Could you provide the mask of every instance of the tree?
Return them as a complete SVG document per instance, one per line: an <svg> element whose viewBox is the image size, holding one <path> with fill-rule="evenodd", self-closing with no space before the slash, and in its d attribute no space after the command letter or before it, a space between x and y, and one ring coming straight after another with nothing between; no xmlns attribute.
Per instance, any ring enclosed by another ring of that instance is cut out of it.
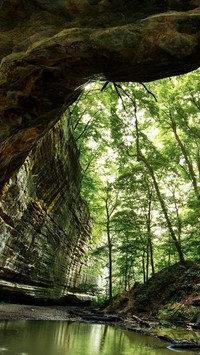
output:
<svg viewBox="0 0 200 355"><path fill-rule="evenodd" d="M193 72L190 76L186 75L184 77L180 77L178 81L178 85L175 85L175 79L165 79L165 85L159 86L154 90L162 92L159 114L158 115L158 120L161 124L161 129L167 132L172 132L179 151L179 164L185 175L185 178L190 180L197 199L200 199L198 182L199 170L199 146L200 130L198 114L199 116L199 108L198 103L200 98L199 93L200 87L198 77L198 72ZM168 136L168 140L172 141L172 137Z"/></svg>
<svg viewBox="0 0 200 355"><path fill-rule="evenodd" d="M113 191L112 184L108 183L107 182L107 186L105 188L105 196L103 200L105 204L106 220L106 231L108 248L109 262L109 267L108 265L109 271L109 299L111 299L113 295L113 243L112 239L113 235L112 224L112 217L117 208L118 204L118 195L115 191L114 197L113 195Z"/></svg>
<svg viewBox="0 0 200 355"><path fill-rule="evenodd" d="M198 71L183 77L163 80L156 83L142 84L133 84L115 83L95 84L86 90L85 99L79 107L81 120L78 119L78 124L74 133L79 147L84 146L82 150L82 164L89 168L83 170L83 192L85 198L89 197L89 202L94 224L93 236L97 243L96 255L102 255L104 267L108 265L109 275L109 298L117 292L129 289L133 284L137 280L146 282L156 271L178 260L184 265L185 257L196 258L195 249L199 237L198 226L198 209L192 205L192 201L198 204L198 200L187 163L182 163L183 152L177 142L168 112L170 111L176 123L176 129L193 167L198 185L198 159L197 155L198 147L197 96L194 89L192 95L195 99L195 105L188 103L179 117L177 113L182 106L178 108L176 102L180 84L185 96L189 97L187 85L190 75L195 79L198 75ZM190 124L190 132L189 137L196 135L196 139L187 141L187 128L185 123L189 120ZM87 100L89 104L87 121L82 113L85 109ZM188 251L187 246L191 246L193 241L192 253ZM118 204L114 204L116 195ZM181 96L179 100L181 106ZM191 196L191 186L193 190Z"/></svg>
<svg viewBox="0 0 200 355"><path fill-rule="evenodd" d="M138 119L138 110L136 98L132 99L130 95L125 92L126 96L131 99L131 103L133 104L134 117L135 125L135 133L131 133L135 135L135 143L134 154L130 154L127 149L127 153L131 157L135 157L138 161L143 163L147 169L151 177L154 187L156 191L158 200L165 218L168 229L177 251L179 256L180 261L183 265L185 262L183 252L180 244L173 228L165 202L160 190L153 166L150 162L150 154L147 159L142 151L142 148L149 152L154 156L153 160L157 159L158 153L151 143L147 138L144 133L140 134ZM145 143L141 147L141 140ZM149 151L151 147L152 151ZM144 104L144 99L143 102Z"/></svg>

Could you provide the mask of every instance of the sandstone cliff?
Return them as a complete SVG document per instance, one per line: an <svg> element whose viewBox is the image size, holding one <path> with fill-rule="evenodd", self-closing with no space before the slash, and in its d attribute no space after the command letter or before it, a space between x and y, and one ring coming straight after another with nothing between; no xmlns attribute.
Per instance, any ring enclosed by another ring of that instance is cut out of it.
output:
<svg viewBox="0 0 200 355"><path fill-rule="evenodd" d="M90 221L87 207L80 197L80 168L78 159L79 155L70 132L66 119L63 118L38 143L26 160L24 164L16 175L11 178L4 188L3 195L0 202L0 235L1 239L0 250L0 275L1 299L14 301L27 299L26 295L31 296L35 299L61 301L70 291L75 291L81 280L80 270L82 265L81 258L86 246L86 242L90 233Z"/></svg>

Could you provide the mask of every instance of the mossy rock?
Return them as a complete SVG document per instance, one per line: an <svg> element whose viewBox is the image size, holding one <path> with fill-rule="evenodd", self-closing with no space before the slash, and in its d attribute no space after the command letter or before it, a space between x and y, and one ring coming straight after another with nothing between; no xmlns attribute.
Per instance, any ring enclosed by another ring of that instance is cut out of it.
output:
<svg viewBox="0 0 200 355"><path fill-rule="evenodd" d="M169 303L163 306L158 312L158 319L162 321L172 322L175 323L188 321L189 322L195 322L197 319L200 313L200 308L198 307L189 307L177 302L173 303Z"/></svg>

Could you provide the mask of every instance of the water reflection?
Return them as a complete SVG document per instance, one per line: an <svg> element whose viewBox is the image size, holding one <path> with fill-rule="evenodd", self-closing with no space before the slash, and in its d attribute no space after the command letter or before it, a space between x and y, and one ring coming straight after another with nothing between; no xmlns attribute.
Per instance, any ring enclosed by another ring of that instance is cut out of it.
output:
<svg viewBox="0 0 200 355"><path fill-rule="evenodd" d="M111 326L98 324L88 324L76 322L54 321L0 321L0 354L5 355L92 355L171 355L176 354L165 347L169 344L158 339L151 337L138 334L134 332L124 331ZM181 355L196 355L199 351L181 351Z"/></svg>

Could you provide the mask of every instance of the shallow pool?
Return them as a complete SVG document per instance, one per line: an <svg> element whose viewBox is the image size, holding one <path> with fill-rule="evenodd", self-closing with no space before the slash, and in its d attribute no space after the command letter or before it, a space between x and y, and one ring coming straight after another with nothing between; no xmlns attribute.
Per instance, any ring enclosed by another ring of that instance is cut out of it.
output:
<svg viewBox="0 0 200 355"><path fill-rule="evenodd" d="M130 331L125 331L114 326L99 324L91 324L75 322L61 321L24 321L0 321L0 354L3 355L101 355L164 355L175 354L174 351L167 349L168 343L153 337L140 334ZM179 354L188 355L195 355L199 353L199 351L180 351Z"/></svg>

